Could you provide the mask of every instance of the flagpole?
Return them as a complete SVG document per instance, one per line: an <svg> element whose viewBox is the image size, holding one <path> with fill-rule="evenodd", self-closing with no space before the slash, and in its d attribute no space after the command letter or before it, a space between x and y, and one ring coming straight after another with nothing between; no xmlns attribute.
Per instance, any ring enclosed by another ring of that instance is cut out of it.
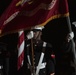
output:
<svg viewBox="0 0 76 75"><path fill-rule="evenodd" d="M34 55L33 44L33 39L31 39L31 43L32 53L32 74L30 75L34 74L32 75L35 75L35 67L34 63L35 65L34 60Z"/></svg>
<svg viewBox="0 0 76 75"><path fill-rule="evenodd" d="M75 43L73 39L71 39L72 45L72 51L74 55L73 57L75 68L75 74L76 72L76 54L75 47ZM72 32L71 21L70 22L70 17L69 16L67 17L66 18L68 24L69 32Z"/></svg>

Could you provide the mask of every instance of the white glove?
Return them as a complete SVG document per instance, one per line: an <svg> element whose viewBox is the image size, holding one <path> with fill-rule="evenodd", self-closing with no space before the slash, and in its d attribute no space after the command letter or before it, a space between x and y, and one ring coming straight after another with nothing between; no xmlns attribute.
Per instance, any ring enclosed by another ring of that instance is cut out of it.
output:
<svg viewBox="0 0 76 75"><path fill-rule="evenodd" d="M75 25L76 28L76 21L71 23L74 25Z"/></svg>
<svg viewBox="0 0 76 75"><path fill-rule="evenodd" d="M33 38L34 34L33 35L33 31L30 31L26 36L28 40Z"/></svg>
<svg viewBox="0 0 76 75"><path fill-rule="evenodd" d="M68 42L72 39L74 38L74 32L70 32L68 35Z"/></svg>
<svg viewBox="0 0 76 75"><path fill-rule="evenodd" d="M70 39L73 39L74 37L74 33L72 31L70 34L69 32Z"/></svg>

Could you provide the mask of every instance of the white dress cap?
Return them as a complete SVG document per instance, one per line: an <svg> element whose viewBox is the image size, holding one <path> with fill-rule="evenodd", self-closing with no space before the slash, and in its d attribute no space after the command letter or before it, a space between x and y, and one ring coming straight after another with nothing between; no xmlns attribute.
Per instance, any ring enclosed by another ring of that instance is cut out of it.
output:
<svg viewBox="0 0 76 75"><path fill-rule="evenodd" d="M36 29L41 30L45 27L43 26L35 26L31 29Z"/></svg>

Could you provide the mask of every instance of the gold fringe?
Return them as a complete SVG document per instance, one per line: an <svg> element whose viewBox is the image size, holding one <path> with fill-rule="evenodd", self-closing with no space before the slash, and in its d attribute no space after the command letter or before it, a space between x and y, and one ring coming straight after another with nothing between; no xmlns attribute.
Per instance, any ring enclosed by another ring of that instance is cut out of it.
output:
<svg viewBox="0 0 76 75"><path fill-rule="evenodd" d="M44 23L37 25L40 26L44 26L49 22L54 19L61 18L61 17L65 17L69 16L69 12L67 13L63 15L64 14L55 15L51 17L46 21ZM16 30L14 31L8 32L4 34L2 34L2 30L0 30L0 37L1 37L8 34L17 33L18 31L25 30L30 30L31 29L31 25L30 27L23 29Z"/></svg>
<svg viewBox="0 0 76 75"><path fill-rule="evenodd" d="M3 30L0 30L0 35L2 31Z"/></svg>
<svg viewBox="0 0 76 75"><path fill-rule="evenodd" d="M64 14L55 15L49 18L48 20L38 26L44 26L45 25L52 20L55 19L63 17L65 17L69 16L69 12L67 13L63 15Z"/></svg>
<svg viewBox="0 0 76 75"><path fill-rule="evenodd" d="M20 2L16 3L16 7L17 6L21 5L22 1L18 1Z"/></svg>

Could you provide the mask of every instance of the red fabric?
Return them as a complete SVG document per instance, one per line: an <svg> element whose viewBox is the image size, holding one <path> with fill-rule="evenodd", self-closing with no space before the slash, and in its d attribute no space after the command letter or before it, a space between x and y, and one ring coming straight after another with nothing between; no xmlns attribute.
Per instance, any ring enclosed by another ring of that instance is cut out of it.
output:
<svg viewBox="0 0 76 75"><path fill-rule="evenodd" d="M46 25L46 23L50 21L51 19L50 18L56 15L62 14L61 15L60 17L63 17L64 14L68 13L68 5L67 0L36 0L37 1L33 0L31 1L33 1L30 5L27 1L23 6L16 6L16 5L19 0L13 0L10 5L7 9L3 14L0 19L0 30L3 32L1 34L9 33L18 31L22 29L27 29L33 26L38 25L43 25L41 24ZM16 12L19 12L19 14L11 21L6 24L3 23L14 13ZM51 8L52 7L54 8L52 8L49 10L48 11L49 6L48 8L49 4ZM56 1L56 3L54 2Z"/></svg>

